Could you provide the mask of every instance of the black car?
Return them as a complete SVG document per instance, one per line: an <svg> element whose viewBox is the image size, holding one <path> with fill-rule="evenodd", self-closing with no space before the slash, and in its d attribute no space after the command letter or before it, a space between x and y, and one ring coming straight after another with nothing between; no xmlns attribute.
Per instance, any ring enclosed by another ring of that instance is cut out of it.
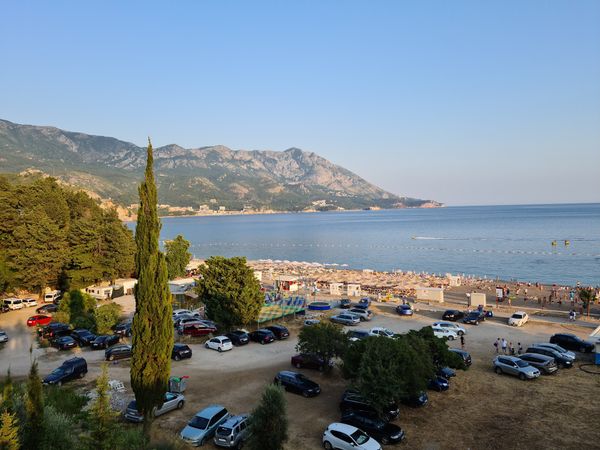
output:
<svg viewBox="0 0 600 450"><path fill-rule="evenodd" d="M274 325L266 327L266 329L271 331L274 335L276 339L280 340L287 339L290 335L289 331L286 327L279 325Z"/></svg>
<svg viewBox="0 0 600 450"><path fill-rule="evenodd" d="M350 308L351 304L351 303L350 299L341 299L340 302L339 307L342 309L346 309Z"/></svg>
<svg viewBox="0 0 600 450"><path fill-rule="evenodd" d="M353 306L355 307L363 309L368 309L371 303L371 300L368 298L361 298L357 304Z"/></svg>
<svg viewBox="0 0 600 450"><path fill-rule="evenodd" d="M553 357L540 354L527 353L517 356L530 365L536 368L543 374L549 375L558 371L558 365Z"/></svg>
<svg viewBox="0 0 600 450"><path fill-rule="evenodd" d="M378 416L377 410L372 406L357 392L353 390L346 390L343 395L339 406L343 416L344 415L349 412L354 412L374 417ZM400 411L398 405L394 402L390 402L390 403L384 412L384 418L389 421L390 421L398 417Z"/></svg>
<svg viewBox="0 0 600 450"><path fill-rule="evenodd" d="M573 360L566 355L558 351L548 347L536 346L535 345L527 348L526 353L530 353L539 354L547 356L553 357L556 363L559 367L568 368L573 367Z"/></svg>
<svg viewBox="0 0 600 450"><path fill-rule="evenodd" d="M291 364L298 369L303 368L313 369L323 371L327 368L332 366L332 362L327 363L323 358L315 354L301 353L291 357Z"/></svg>
<svg viewBox="0 0 600 450"><path fill-rule="evenodd" d="M444 378L448 380L451 378L456 376L456 371L451 368L447 367L439 367L436 374L437 375Z"/></svg>
<svg viewBox="0 0 600 450"><path fill-rule="evenodd" d="M250 340L254 342L258 342L261 344L265 344L270 343L275 341L275 335L270 330L266 329L260 329L255 331L254 331L249 334Z"/></svg>
<svg viewBox="0 0 600 450"><path fill-rule="evenodd" d="M239 346L248 344L250 339L248 333L244 331L240 330L235 330L225 335L231 340L233 345L235 346Z"/></svg>
<svg viewBox="0 0 600 450"><path fill-rule="evenodd" d="M175 343L172 351L172 355L171 356L173 360L178 361L182 359L191 358L192 356L192 352L191 348L187 345L185 344Z"/></svg>
<svg viewBox="0 0 600 450"><path fill-rule="evenodd" d="M90 345L92 349L106 349L111 346L118 343L120 339L120 335L100 335L93 340Z"/></svg>
<svg viewBox="0 0 600 450"><path fill-rule="evenodd" d="M48 304L40 307L35 310L39 314L47 314L55 312L59 311L58 310L58 306L54 304Z"/></svg>
<svg viewBox="0 0 600 450"><path fill-rule="evenodd" d="M471 355L467 352L463 350L454 348L449 348L448 350L457 354L462 357L463 361L464 362L466 366L470 366L472 364L472 360Z"/></svg>
<svg viewBox="0 0 600 450"><path fill-rule="evenodd" d="M70 336L77 341L78 345L81 347L87 346L91 344L91 342L95 340L97 336L88 330L84 329L78 329L71 331Z"/></svg>
<svg viewBox="0 0 600 450"><path fill-rule="evenodd" d="M120 345L116 345L110 348L105 351L105 360L112 361L118 359L122 359L131 358L132 354L132 347L129 345L122 344Z"/></svg>
<svg viewBox="0 0 600 450"><path fill-rule="evenodd" d="M67 360L60 366L43 379L43 383L49 385L60 385L65 382L77 378L83 378L88 370L86 361L84 358L76 357Z"/></svg>
<svg viewBox="0 0 600 450"><path fill-rule="evenodd" d="M429 380L428 381L428 389L435 390L439 392L445 391L449 389L449 383L447 379L441 376L436 376Z"/></svg>
<svg viewBox="0 0 600 450"><path fill-rule="evenodd" d="M64 336L69 334L71 330L69 325L62 323L58 322L54 322L42 328L38 329L38 334L42 336L43 338L54 339L54 338Z"/></svg>
<svg viewBox="0 0 600 450"><path fill-rule="evenodd" d="M405 435L404 431L398 426L377 418L370 415L366 415L355 412L347 412L341 416L341 422L347 424L354 426L362 430L379 442L384 445L399 443L404 439Z"/></svg>
<svg viewBox="0 0 600 450"><path fill-rule="evenodd" d="M320 386L303 375L299 373L290 371L280 371L274 379L274 383L282 386L287 391L297 393L302 395L305 397L312 397L318 395L321 391Z"/></svg>
<svg viewBox="0 0 600 450"><path fill-rule="evenodd" d="M119 324L114 327L113 330L115 334L126 337L130 337L132 333L132 323L131 321L127 321Z"/></svg>
<svg viewBox="0 0 600 450"><path fill-rule="evenodd" d="M78 346L76 341L70 336L60 336L62 337L58 337L51 341L51 345L59 350L68 350L74 348Z"/></svg>
<svg viewBox="0 0 600 450"><path fill-rule="evenodd" d="M565 349L579 352L584 353L588 353L593 352L595 347L592 342L586 341L573 334L567 333L561 333L559 334L554 334L550 339L550 343L559 345Z"/></svg>
<svg viewBox="0 0 600 450"><path fill-rule="evenodd" d="M422 407L428 403L428 397L427 392L423 391L413 396L408 396L401 399L401 403L411 407Z"/></svg>
<svg viewBox="0 0 600 450"><path fill-rule="evenodd" d="M347 334L349 340L352 342L368 338L370 335L368 331L362 330L349 330Z"/></svg>
<svg viewBox="0 0 600 450"><path fill-rule="evenodd" d="M443 320L452 321L456 321L463 318L465 314L461 311L457 310L446 310L443 315L442 318Z"/></svg>
<svg viewBox="0 0 600 450"><path fill-rule="evenodd" d="M479 323L485 320L485 314L482 312L475 310L476 311L472 311L465 316L462 321L467 324L479 325Z"/></svg>

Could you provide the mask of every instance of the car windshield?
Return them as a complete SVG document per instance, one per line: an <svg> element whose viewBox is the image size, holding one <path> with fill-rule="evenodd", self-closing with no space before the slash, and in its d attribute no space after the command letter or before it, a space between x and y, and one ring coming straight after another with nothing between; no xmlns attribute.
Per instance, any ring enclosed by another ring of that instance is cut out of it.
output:
<svg viewBox="0 0 600 450"><path fill-rule="evenodd" d="M512 318L519 319L523 318L524 317L520 314L514 314L513 313Z"/></svg>
<svg viewBox="0 0 600 450"><path fill-rule="evenodd" d="M566 353L567 351L567 350L560 346L556 344L555 344L551 346L551 348L555 348L557 350L562 353Z"/></svg>
<svg viewBox="0 0 600 450"><path fill-rule="evenodd" d="M366 434L361 431L357 429L354 433L351 434L352 439L359 445L363 444L369 440L369 438Z"/></svg>
<svg viewBox="0 0 600 450"><path fill-rule="evenodd" d="M519 367L524 368L522 367L527 367L529 364L524 361L520 360L517 360L516 362Z"/></svg>
<svg viewBox="0 0 600 450"><path fill-rule="evenodd" d="M192 427L203 430L206 429L207 426L209 422L209 420L205 418L197 416L196 416L187 424Z"/></svg>

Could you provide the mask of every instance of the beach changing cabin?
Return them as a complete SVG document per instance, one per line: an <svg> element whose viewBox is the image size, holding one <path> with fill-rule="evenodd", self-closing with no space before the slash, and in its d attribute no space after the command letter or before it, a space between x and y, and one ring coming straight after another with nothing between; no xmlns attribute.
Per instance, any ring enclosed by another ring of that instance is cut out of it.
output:
<svg viewBox="0 0 600 450"><path fill-rule="evenodd" d="M297 276L284 275L280 275L276 281L276 286L278 290L285 292L297 292L299 289L299 281Z"/></svg>
<svg viewBox="0 0 600 450"><path fill-rule="evenodd" d="M424 287L418 287L415 289L416 293L416 297L417 301L435 302L442 303L444 302L444 293L442 288Z"/></svg>
<svg viewBox="0 0 600 450"><path fill-rule="evenodd" d="M486 305L486 294L484 293L471 293L466 295L468 295L468 304L470 307L475 308L479 306L485 307Z"/></svg>
<svg viewBox="0 0 600 450"><path fill-rule="evenodd" d="M329 286L329 291L330 295L336 296L343 295L343 283L330 283Z"/></svg>
<svg viewBox="0 0 600 450"><path fill-rule="evenodd" d="M348 283L346 287L347 287L347 296L352 297L356 297L361 296L361 285L359 284L352 284Z"/></svg>

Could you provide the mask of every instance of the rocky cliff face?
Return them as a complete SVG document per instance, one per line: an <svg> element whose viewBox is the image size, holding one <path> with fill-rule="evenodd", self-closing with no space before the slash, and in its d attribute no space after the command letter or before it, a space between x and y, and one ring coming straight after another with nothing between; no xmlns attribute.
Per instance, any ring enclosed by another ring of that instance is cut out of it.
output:
<svg viewBox="0 0 600 450"><path fill-rule="evenodd" d="M154 149L160 202L176 206L191 206L195 208L204 204L221 205L231 209L244 208L286 210L303 210L318 204L320 209L382 207L440 206L437 202L402 197L389 193L366 181L357 175L313 153L291 148L283 152L232 150L224 146L217 146L188 149L173 144ZM137 188L145 163L145 148L113 138L66 131L52 127L21 125L0 119L0 172L19 172L31 169L40 170L73 185L80 186L123 204L137 203Z"/></svg>

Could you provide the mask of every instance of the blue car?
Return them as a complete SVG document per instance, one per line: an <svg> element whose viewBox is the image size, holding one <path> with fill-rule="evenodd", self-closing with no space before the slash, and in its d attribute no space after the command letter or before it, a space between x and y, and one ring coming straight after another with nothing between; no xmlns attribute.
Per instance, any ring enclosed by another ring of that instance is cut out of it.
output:
<svg viewBox="0 0 600 450"><path fill-rule="evenodd" d="M439 376L437 376L428 381L428 389L433 390L435 390L439 392L445 391L449 389L449 383L447 379L443 377Z"/></svg>
<svg viewBox="0 0 600 450"><path fill-rule="evenodd" d="M202 446L213 437L217 428L231 416L225 407L218 405L211 405L196 414L190 421L185 428L181 431L180 436L187 444L194 446Z"/></svg>
<svg viewBox="0 0 600 450"><path fill-rule="evenodd" d="M411 304L401 304L396 307L396 311L399 315L406 316L411 316L413 315L413 311L410 305Z"/></svg>

